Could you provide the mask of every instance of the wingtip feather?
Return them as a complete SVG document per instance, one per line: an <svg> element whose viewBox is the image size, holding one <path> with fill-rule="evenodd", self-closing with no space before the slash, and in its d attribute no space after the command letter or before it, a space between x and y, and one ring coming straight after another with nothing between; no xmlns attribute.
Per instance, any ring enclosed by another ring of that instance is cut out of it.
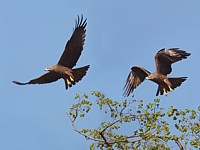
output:
<svg viewBox="0 0 200 150"><path fill-rule="evenodd" d="M81 13L81 18L78 14L78 19L75 20L75 28L80 27L81 27L85 28L87 24L86 20L87 22L87 18L86 17L84 21L83 13L82 15Z"/></svg>
<svg viewBox="0 0 200 150"><path fill-rule="evenodd" d="M11 81L14 83L18 85L26 85L28 83L23 83L16 81Z"/></svg>

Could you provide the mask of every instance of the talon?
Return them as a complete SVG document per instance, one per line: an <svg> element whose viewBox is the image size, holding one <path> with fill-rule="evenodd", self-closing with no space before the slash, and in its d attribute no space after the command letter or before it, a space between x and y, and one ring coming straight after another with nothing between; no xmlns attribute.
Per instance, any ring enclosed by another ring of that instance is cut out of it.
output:
<svg viewBox="0 0 200 150"><path fill-rule="evenodd" d="M167 96L168 94L166 91L165 87L163 90L164 91L164 95Z"/></svg>
<svg viewBox="0 0 200 150"><path fill-rule="evenodd" d="M70 87L71 83L67 78L66 80L68 85L69 85Z"/></svg>
<svg viewBox="0 0 200 150"><path fill-rule="evenodd" d="M74 77L72 76L70 76L70 80L73 81L74 81Z"/></svg>
<svg viewBox="0 0 200 150"><path fill-rule="evenodd" d="M173 90L169 85L170 92L174 91Z"/></svg>

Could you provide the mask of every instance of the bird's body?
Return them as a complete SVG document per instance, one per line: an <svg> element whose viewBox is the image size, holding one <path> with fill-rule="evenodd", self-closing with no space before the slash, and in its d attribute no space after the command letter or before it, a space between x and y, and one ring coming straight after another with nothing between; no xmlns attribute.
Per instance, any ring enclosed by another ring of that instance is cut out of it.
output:
<svg viewBox="0 0 200 150"><path fill-rule="evenodd" d="M156 53L158 54L155 55L156 71L157 72L151 73L142 67L138 66L135 66L131 68L131 72L130 72L125 85L124 87L125 89L124 96L129 96L130 93L134 91L134 89L138 86L146 79L146 80L150 80L158 84L158 89L156 93L156 96L160 95L159 94L159 92L162 96L163 94L165 95L169 94L166 92L170 91L170 92L174 90L175 88L179 86L185 81L187 77L183 77L173 78L166 76L172 72L171 64L186 58L191 55L190 54L183 50L179 50L179 48L173 48L169 49L162 49Z"/></svg>
<svg viewBox="0 0 200 150"><path fill-rule="evenodd" d="M72 71L73 70L67 67L56 64L57 65L53 65L51 66L46 68L45 71L51 71L57 74L62 78L64 78L69 77L67 76L73 77Z"/></svg>
<svg viewBox="0 0 200 150"><path fill-rule="evenodd" d="M85 76L88 69L89 69L89 65L82 67L73 69L73 68L76 64L82 52L86 34L85 35L86 31L85 27L87 26L86 20L87 19L83 20L83 15L80 19L78 15L78 20L76 20L75 29L70 39L67 43L65 47L64 51L59 60L57 64L50 66L45 69L48 73L45 74L28 82L22 83L17 81L13 81L13 83L20 85L33 84L45 84L57 81L59 79L64 79L66 88L67 89L78 82Z"/></svg>
<svg viewBox="0 0 200 150"><path fill-rule="evenodd" d="M155 72L151 74L144 79L150 80L158 84L161 84L165 82L163 81L167 79L167 76L160 74L159 74L156 72Z"/></svg>
<svg viewBox="0 0 200 150"><path fill-rule="evenodd" d="M172 92L174 89L175 88L178 86L180 86L182 82L186 80L187 77L170 78L168 76L161 74L157 74L159 73L155 72L146 77L147 80L150 80L156 83L157 85L158 83L158 89L156 95L157 97L160 91L161 96L162 95L164 94L165 95L169 94L166 92L168 91ZM175 83L177 84L178 82L178 85L175 85Z"/></svg>

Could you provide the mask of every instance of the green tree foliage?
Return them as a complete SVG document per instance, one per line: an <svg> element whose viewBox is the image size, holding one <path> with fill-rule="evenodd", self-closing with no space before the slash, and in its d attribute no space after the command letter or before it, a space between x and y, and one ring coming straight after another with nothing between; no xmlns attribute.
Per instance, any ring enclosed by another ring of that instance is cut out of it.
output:
<svg viewBox="0 0 200 150"><path fill-rule="evenodd" d="M85 94L81 96L77 94L75 98L78 102L72 106L67 114L70 120L75 131L86 138L87 140L91 140L90 149L93 150L97 148L110 150L115 149L120 149L127 150L131 149L135 150L140 149L148 149L152 150L163 149L169 150L167 149L196 149L200 148L200 105L197 111L193 110L186 109L182 110L175 108L172 106L168 109L160 107L160 99L156 99L151 103L144 105L144 102L141 100L125 100L120 103L111 99L106 97L102 93L93 91L90 96L92 99L96 98L96 103L93 104L91 100L89 100L89 96ZM84 117L86 119L92 108L99 108L101 112L105 115L108 121L100 122L98 128L94 129L89 128L77 129L76 124L77 120ZM126 135L121 129L128 127L131 132ZM99 107L94 107L95 104Z"/></svg>

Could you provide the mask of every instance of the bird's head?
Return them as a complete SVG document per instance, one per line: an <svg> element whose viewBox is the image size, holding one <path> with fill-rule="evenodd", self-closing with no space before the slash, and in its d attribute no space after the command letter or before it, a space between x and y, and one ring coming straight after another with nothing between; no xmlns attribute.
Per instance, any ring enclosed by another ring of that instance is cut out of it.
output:
<svg viewBox="0 0 200 150"><path fill-rule="evenodd" d="M149 76L148 76L144 79L149 80L150 80Z"/></svg>
<svg viewBox="0 0 200 150"><path fill-rule="evenodd" d="M47 72L53 71L53 70L52 66L45 68L45 71L49 71Z"/></svg>
<svg viewBox="0 0 200 150"><path fill-rule="evenodd" d="M151 74L144 79L149 80L153 80L155 78L154 75L155 74Z"/></svg>

